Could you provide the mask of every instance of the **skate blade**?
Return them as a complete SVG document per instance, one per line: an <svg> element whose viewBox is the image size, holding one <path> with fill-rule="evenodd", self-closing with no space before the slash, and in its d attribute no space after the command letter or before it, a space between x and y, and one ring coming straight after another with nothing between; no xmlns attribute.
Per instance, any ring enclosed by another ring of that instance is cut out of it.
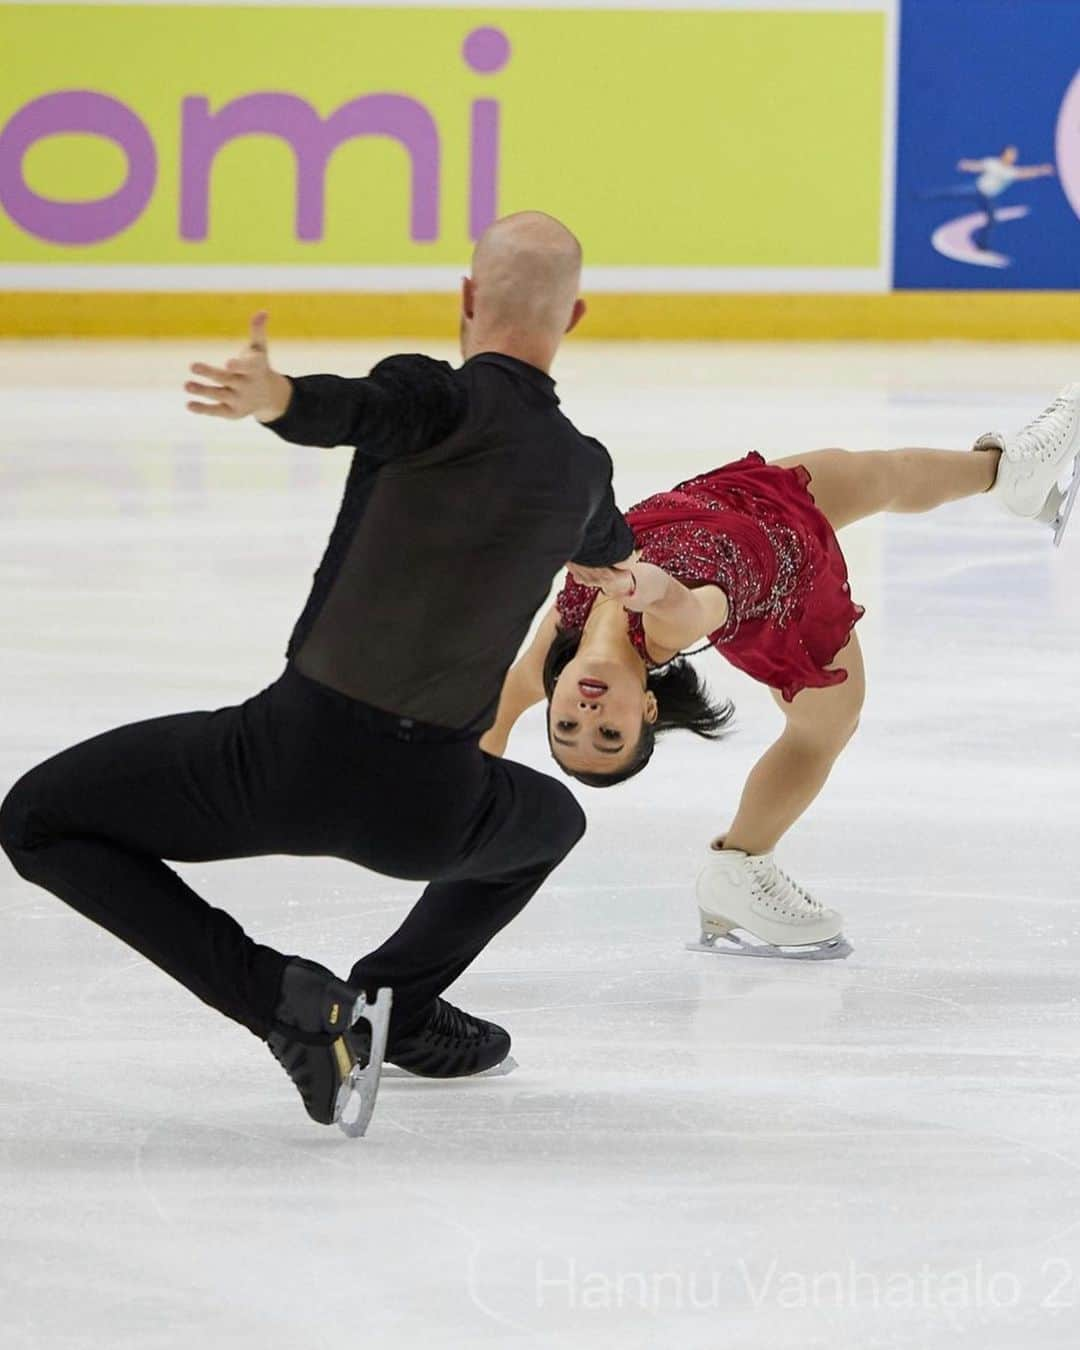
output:
<svg viewBox="0 0 1080 1350"><path fill-rule="evenodd" d="M474 1076L481 1077L498 1077L505 1076L513 1072L518 1067L518 1063L512 1055L507 1055L504 1060L479 1074Z"/></svg>
<svg viewBox="0 0 1080 1350"><path fill-rule="evenodd" d="M1064 536L1065 530L1080 492L1080 461L1074 468L1071 484L1057 509L1053 523L1054 533L1054 546L1059 547Z"/></svg>
<svg viewBox="0 0 1080 1350"><path fill-rule="evenodd" d="M759 939L751 940L733 932L725 934L702 932L698 941L685 943L686 950L722 955L809 961L844 959L852 953L853 947L843 935L821 942L787 946L776 945Z"/></svg>
<svg viewBox="0 0 1080 1350"><path fill-rule="evenodd" d="M518 1062L509 1054L505 1059L498 1064L477 1073L445 1080L449 1082L462 1082L480 1078L492 1078L505 1076L511 1073L518 1067ZM417 1078L427 1082L438 1081L424 1075L419 1075L399 1066L388 1064L383 1071L382 1078Z"/></svg>
<svg viewBox="0 0 1080 1350"><path fill-rule="evenodd" d="M369 1056L366 1065L355 1064L339 1091L337 1103L336 1122L343 1133L350 1138L362 1137L366 1132L375 1108L388 1033L392 1000L392 990L388 988L378 989L374 1002L368 1003L366 995L361 995L354 1006L349 1025L353 1027L362 1017L371 1026L371 1043Z"/></svg>

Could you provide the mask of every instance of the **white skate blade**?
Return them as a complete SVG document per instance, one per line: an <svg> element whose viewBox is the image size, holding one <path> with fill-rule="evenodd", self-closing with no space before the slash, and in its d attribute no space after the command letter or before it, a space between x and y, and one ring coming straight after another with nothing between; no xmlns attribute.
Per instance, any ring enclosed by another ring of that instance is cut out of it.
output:
<svg viewBox="0 0 1080 1350"><path fill-rule="evenodd" d="M491 1078L509 1075L518 1067L518 1062L509 1054L503 1061L487 1069L471 1075L463 1075L459 1077L444 1080L448 1082L462 1082L480 1078ZM427 1082L439 1081L428 1076L415 1074L408 1070L392 1064L387 1064L384 1068L382 1078L398 1078L417 1079Z"/></svg>
<svg viewBox="0 0 1080 1350"><path fill-rule="evenodd" d="M1063 536L1080 491L1080 460L1075 464L1071 483L1063 500L1057 511L1053 524L1054 532L1054 547L1060 547Z"/></svg>
<svg viewBox="0 0 1080 1350"><path fill-rule="evenodd" d="M382 988L377 991L374 1002L369 1004L365 995L361 995L354 1006L350 1022L351 1027L362 1018L369 1023L371 1030L371 1045L367 1064L362 1067L357 1063L339 1091L336 1115L337 1124L343 1133L351 1138L363 1136L366 1132L375 1108L387 1039L392 1001L392 989Z"/></svg>
<svg viewBox="0 0 1080 1350"><path fill-rule="evenodd" d="M732 931L726 934L703 932L698 941L685 944L686 950L721 955L797 960L821 960L844 959L852 953L853 947L842 934L822 942L788 946L777 945Z"/></svg>
<svg viewBox="0 0 1080 1350"><path fill-rule="evenodd" d="M505 1059L498 1064L493 1066L477 1075L472 1075L475 1077L496 1077L505 1076L511 1073L518 1067L518 1063L512 1055L507 1055Z"/></svg>

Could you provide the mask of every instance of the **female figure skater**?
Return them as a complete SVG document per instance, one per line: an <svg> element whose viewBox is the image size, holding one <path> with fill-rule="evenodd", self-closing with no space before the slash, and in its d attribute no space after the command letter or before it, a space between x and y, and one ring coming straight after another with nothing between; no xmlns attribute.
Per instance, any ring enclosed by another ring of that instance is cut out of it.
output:
<svg viewBox="0 0 1080 1350"><path fill-rule="evenodd" d="M834 531L878 512L923 512L977 493L991 492L1007 510L1052 525L1059 543L1080 483L1080 384L1074 384L1014 438L988 432L967 452L916 449L855 453L832 448L767 463L756 453L649 498L626 513L637 544L637 557L615 569L574 568L531 645L507 675L495 723L480 747L501 756L513 725L526 708L547 697L549 745L562 770L591 786L612 786L640 772L649 761L657 734L678 725L708 738L721 734L732 707L710 703L695 673L679 655L703 638L735 666L768 686L785 719L784 731L751 771L731 827L713 842L697 886L704 949L748 954L817 957L847 956L841 920L778 867L772 854L778 842L815 799L859 722L865 689L863 661L854 626L864 611L850 596L846 565ZM759 940L751 944L733 934L737 928ZM1071 488L1057 485L1072 470Z"/></svg>

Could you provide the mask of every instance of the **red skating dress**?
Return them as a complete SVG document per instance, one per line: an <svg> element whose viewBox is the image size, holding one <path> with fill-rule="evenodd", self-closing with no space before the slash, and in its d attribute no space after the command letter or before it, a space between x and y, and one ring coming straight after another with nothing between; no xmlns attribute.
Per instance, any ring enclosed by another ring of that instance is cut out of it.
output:
<svg viewBox="0 0 1080 1350"><path fill-rule="evenodd" d="M643 560L660 567L688 587L715 584L726 594L731 611L724 627L708 635L709 642L726 660L755 679L781 691L788 702L802 689L826 687L846 681L846 671L825 669L845 645L864 609L851 600L846 564L833 529L807 489L812 475L804 468L778 468L753 451L740 460L646 499L626 513ZM568 578L556 601L560 629L581 630L599 593ZM631 641L650 666L641 614L627 611Z"/></svg>

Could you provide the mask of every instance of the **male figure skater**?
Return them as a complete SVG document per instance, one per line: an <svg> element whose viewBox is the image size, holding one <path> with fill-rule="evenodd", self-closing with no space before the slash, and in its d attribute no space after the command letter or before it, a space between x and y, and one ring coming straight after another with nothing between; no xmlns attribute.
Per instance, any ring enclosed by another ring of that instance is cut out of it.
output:
<svg viewBox="0 0 1080 1350"><path fill-rule="evenodd" d="M354 1084L363 1077L371 1110L387 1005L364 1006L374 990L393 990L386 1057L415 1073L441 1078L479 1072L505 1061L511 1041L504 1029L461 1012L438 996L520 910L584 834L584 815L564 786L525 767L483 755L477 741L494 720L502 680L555 576L569 558L584 566L618 564L633 552L633 536L614 504L610 456L562 415L549 370L562 338L582 318L580 245L559 221L531 211L497 221L479 242L461 300L461 368L418 355L390 357L360 380L324 375L288 379L269 366L264 314L253 320L250 348L223 368L194 365L190 409L201 415L257 418L286 439L312 445L356 447L340 512L278 680L238 706L153 719L104 733L47 760L19 779L0 808L0 843L18 871L131 945L209 1004L267 1041L319 1123L340 1121ZM277 853L337 856L387 875L431 883L396 933L353 966L348 985L320 966L252 941L233 918L196 895L163 860L200 861Z"/></svg>

